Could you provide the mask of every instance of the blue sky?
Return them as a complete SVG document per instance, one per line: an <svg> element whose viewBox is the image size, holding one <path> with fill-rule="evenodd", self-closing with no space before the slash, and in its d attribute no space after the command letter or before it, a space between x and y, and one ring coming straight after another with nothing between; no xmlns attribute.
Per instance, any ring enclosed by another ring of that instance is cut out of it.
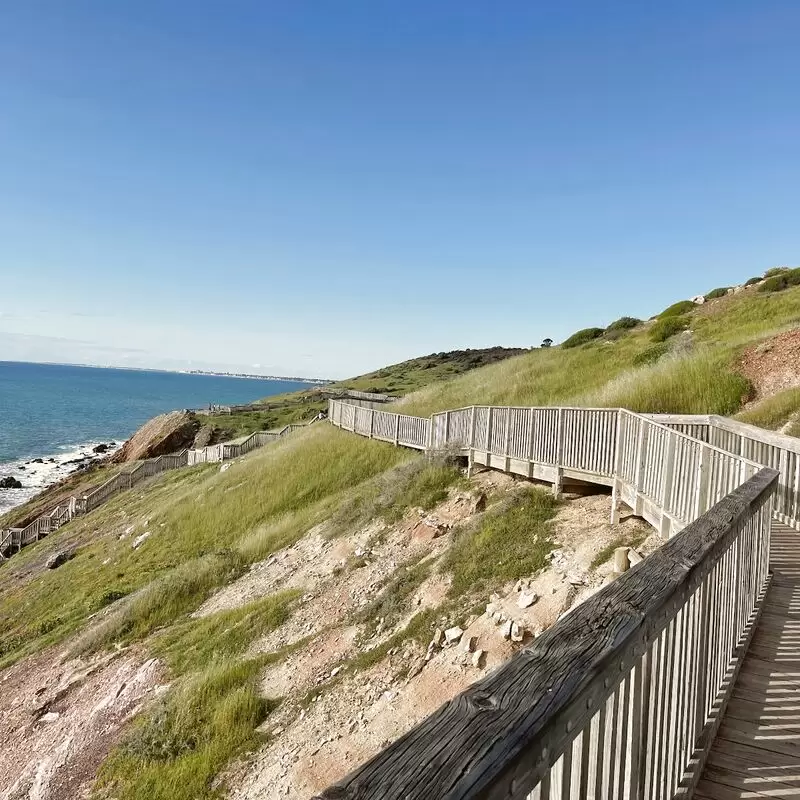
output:
<svg viewBox="0 0 800 800"><path fill-rule="evenodd" d="M800 263L797 188L800 184L800 5L795 2L547 3L366 2L29 1L0 7L0 358L69 361L138 366L240 368L255 372L343 377L431 351L493 345L528 346L627 314L647 316L676 300L755 275L774 265Z"/></svg>

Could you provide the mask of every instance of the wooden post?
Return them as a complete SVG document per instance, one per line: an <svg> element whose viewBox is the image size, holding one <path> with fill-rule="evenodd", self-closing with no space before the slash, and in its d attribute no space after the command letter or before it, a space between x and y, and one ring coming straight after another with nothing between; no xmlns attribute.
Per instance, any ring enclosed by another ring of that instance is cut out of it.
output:
<svg viewBox="0 0 800 800"><path fill-rule="evenodd" d="M670 432L668 434L664 465L663 481L661 503L661 520L659 528L659 534L661 538L668 538L671 528L671 522L666 513L673 511L670 504L674 482L674 466L677 443L677 434Z"/></svg>
<svg viewBox="0 0 800 800"><path fill-rule="evenodd" d="M471 407L470 422L470 428L468 446L468 467L467 476L472 478L474 459L475 436L476 424L476 409L474 405Z"/></svg>
<svg viewBox="0 0 800 800"><path fill-rule="evenodd" d="M613 473L614 479L612 485L611 510L611 516L610 521L611 525L617 525L619 522L619 513L620 491L621 483L620 479L621 471L621 454L623 430L622 417L623 412L621 408L617 411L616 424L616 435L613 468Z"/></svg>
<svg viewBox="0 0 800 800"><path fill-rule="evenodd" d="M555 479L553 485L553 493L555 497L560 497L562 489L563 473L563 458L564 438L563 434L564 422L564 409L559 406L558 413L556 451Z"/></svg>
<svg viewBox="0 0 800 800"><path fill-rule="evenodd" d="M399 446L399 435L400 419L400 415L396 413L395 418L395 425L394 442L395 446Z"/></svg>
<svg viewBox="0 0 800 800"><path fill-rule="evenodd" d="M491 466L492 441L493 433L494 411L494 406L488 406L487 433L486 449L487 459L487 466Z"/></svg>
<svg viewBox="0 0 800 800"><path fill-rule="evenodd" d="M701 445L699 464L699 479L697 485L696 508L696 517L699 517L707 511L709 507L709 500L708 495L712 452L706 445Z"/></svg>
<svg viewBox="0 0 800 800"><path fill-rule="evenodd" d="M511 407L506 408L506 421L503 452L504 460L504 471L509 472L510 470L510 464L509 447L511 432Z"/></svg>
<svg viewBox="0 0 800 800"><path fill-rule="evenodd" d="M369 436L368 438L372 439L374 430L374 417L375 413L374 409L370 408L370 419Z"/></svg>

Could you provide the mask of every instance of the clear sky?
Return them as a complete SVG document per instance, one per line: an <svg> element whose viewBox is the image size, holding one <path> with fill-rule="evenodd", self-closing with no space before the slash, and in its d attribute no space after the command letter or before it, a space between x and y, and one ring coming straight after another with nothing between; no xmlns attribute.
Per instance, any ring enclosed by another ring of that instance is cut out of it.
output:
<svg viewBox="0 0 800 800"><path fill-rule="evenodd" d="M342 377L431 351L492 345L529 346L625 315L649 316L675 300L738 281L776 265L800 263L800 2L695 2L349 2L28 0L0 6L0 358L145 366L239 368L255 372Z"/></svg>

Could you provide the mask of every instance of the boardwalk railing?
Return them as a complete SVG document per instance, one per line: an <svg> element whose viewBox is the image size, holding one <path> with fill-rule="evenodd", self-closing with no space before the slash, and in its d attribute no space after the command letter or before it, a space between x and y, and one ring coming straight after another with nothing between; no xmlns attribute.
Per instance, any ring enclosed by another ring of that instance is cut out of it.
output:
<svg viewBox="0 0 800 800"><path fill-rule="evenodd" d="M325 800L416 800L441 799L574 800L593 798L624 800L688 797L700 774L757 619L766 588L771 504L777 473L766 467L628 572L584 602L494 672L456 697L366 764L319 796Z"/></svg>
<svg viewBox="0 0 800 800"><path fill-rule="evenodd" d="M670 427L707 442L730 453L734 453L779 471L780 475L774 503L775 518L800 530L800 439L761 429L751 425L715 415L700 417L681 415L653 415L652 418Z"/></svg>
<svg viewBox="0 0 800 800"><path fill-rule="evenodd" d="M558 492L566 479L612 486L614 498L612 521L617 519L617 500L623 501L657 528L664 538L669 538L755 474L763 465L670 427L652 418L620 409L495 407L478 406L437 413L429 419L355 406L345 401L330 400L329 419L333 424L364 436L427 451L457 450L468 456L470 462L553 483Z"/></svg>
<svg viewBox="0 0 800 800"><path fill-rule="evenodd" d="M417 439L412 446L432 451L457 448L473 462L552 482L557 491L566 477L613 486L613 520L620 499L670 539L658 551L591 597L492 674L467 690L320 797L326 800L396 800L506 798L510 800L644 800L688 797L701 772L757 619L768 584L769 534L773 513L794 523L798 504L791 477L781 476L784 493L777 492L779 472L759 464L753 457L795 467L793 441L713 418L651 418L621 409L524 408L469 407L414 420L422 432L429 422L427 448ZM377 423L367 410L349 410L333 401L330 421L359 434L395 441L376 434L400 423L389 415Z"/></svg>
<svg viewBox="0 0 800 800"><path fill-rule="evenodd" d="M23 528L0 530L0 561L55 530L76 516L90 512L106 502L120 492L128 490L143 480L166 471L197 464L219 462L236 458L257 448L271 443L305 425L291 424L278 431L262 431L252 434L239 443L225 443L194 450L183 450L178 453L161 456L140 462L131 469L121 471L92 491L80 497L72 497L54 509L45 513Z"/></svg>

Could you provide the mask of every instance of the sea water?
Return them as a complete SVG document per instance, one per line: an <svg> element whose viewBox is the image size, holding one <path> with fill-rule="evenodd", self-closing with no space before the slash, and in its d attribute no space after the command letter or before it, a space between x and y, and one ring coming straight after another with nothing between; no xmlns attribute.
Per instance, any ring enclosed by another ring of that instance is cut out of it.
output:
<svg viewBox="0 0 800 800"><path fill-rule="evenodd" d="M99 443L120 445L147 420L159 414L177 409L201 409L212 403L242 404L273 395L310 387L303 382L237 378L223 376L0 361L0 478L11 475L23 482L22 490L0 490L0 513L26 500L38 491L69 473L72 467L69 462L89 453Z"/></svg>

